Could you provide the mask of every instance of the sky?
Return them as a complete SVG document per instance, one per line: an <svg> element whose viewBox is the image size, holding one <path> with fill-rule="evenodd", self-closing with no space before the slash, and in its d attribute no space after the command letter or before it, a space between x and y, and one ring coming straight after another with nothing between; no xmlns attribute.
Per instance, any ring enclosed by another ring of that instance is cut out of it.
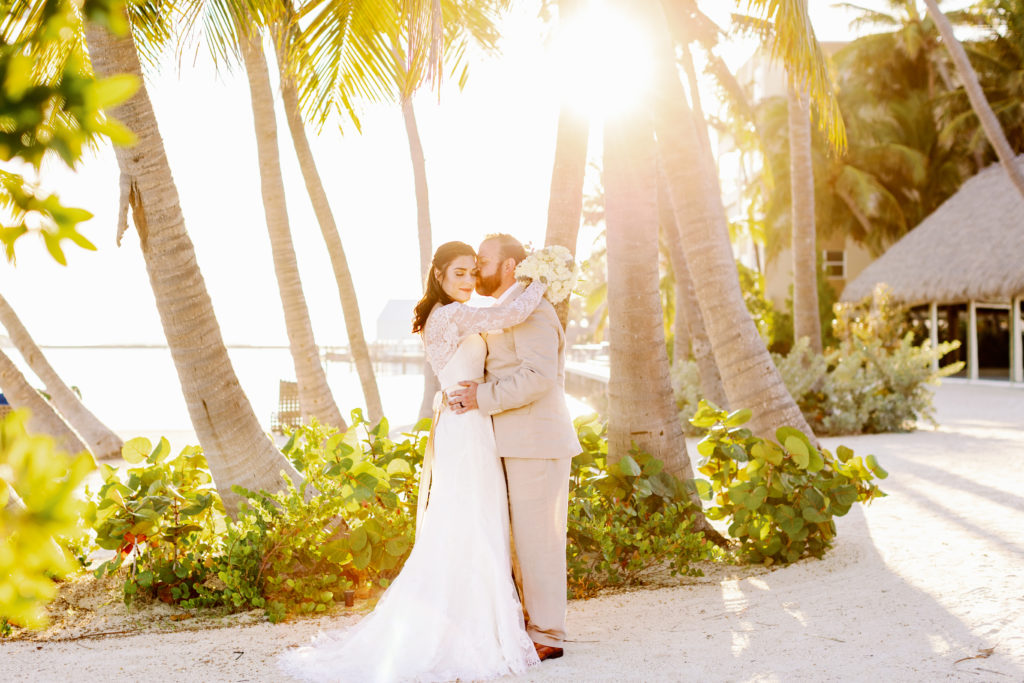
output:
<svg viewBox="0 0 1024 683"><path fill-rule="evenodd" d="M543 245L560 94L568 90L560 69L553 67L555 47L549 46L532 2L518 2L503 22L501 56L473 56L467 87L460 93L452 84L417 94L414 103L426 157L434 246L456 238L476 246L488 232L509 232L534 245ZM240 73L218 73L201 53L178 71L172 65L146 79L190 234L227 344L285 345L287 341L259 192L259 179L247 84ZM85 208L95 215L81 230L99 249L94 253L68 246L68 267L57 266L47 255L41 242L27 236L18 242L16 267L0 261L0 289L38 343L45 345L160 344L165 341L136 235L131 228L118 248L115 243L119 174L112 149L105 147L89 154L73 172L54 162L45 165L38 179L42 187L58 192L65 204ZM354 276L367 340L375 340L377 317L389 299L417 299L421 293L413 176L403 121L398 105L376 105L364 109L362 135L347 131L343 137L334 126L308 132ZM347 344L336 285L279 107L281 155L292 233L316 339L322 347ZM846 40L853 36L848 27L850 14L820 0L810 0L811 17L820 40ZM723 26L735 3L711 0L699 4ZM722 53L735 68L750 54L749 43ZM595 231L583 230L578 248L581 258L589 252ZM592 153L599 151L599 129L591 135ZM864 0L864 6L884 7L881 0Z"/></svg>

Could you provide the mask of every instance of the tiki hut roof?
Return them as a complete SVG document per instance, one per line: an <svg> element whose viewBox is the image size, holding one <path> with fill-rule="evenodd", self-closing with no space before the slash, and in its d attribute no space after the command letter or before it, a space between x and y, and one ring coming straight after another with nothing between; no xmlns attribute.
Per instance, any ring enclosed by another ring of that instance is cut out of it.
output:
<svg viewBox="0 0 1024 683"><path fill-rule="evenodd" d="M993 164L965 182L959 190L916 227L898 241L845 287L841 300L856 301L870 294L876 283L884 282L890 287L895 298L906 305L929 303L961 303L971 300L1004 302L1024 295L1024 201L998 164ZM1016 158L1018 164L1024 169L1024 154Z"/></svg>

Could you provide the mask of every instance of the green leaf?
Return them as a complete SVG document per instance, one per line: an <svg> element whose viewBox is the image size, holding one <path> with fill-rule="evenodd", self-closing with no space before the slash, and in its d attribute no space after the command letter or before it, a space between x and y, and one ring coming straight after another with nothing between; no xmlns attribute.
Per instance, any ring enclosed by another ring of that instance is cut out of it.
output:
<svg viewBox="0 0 1024 683"><path fill-rule="evenodd" d="M150 464L157 464L163 462L170 453L171 450L169 442L165 437L161 437L159 442L147 459L146 462Z"/></svg>
<svg viewBox="0 0 1024 683"><path fill-rule="evenodd" d="M616 463L622 474L626 476L638 476L642 473L642 469L634 459L629 455L625 455Z"/></svg>
<svg viewBox="0 0 1024 683"><path fill-rule="evenodd" d="M807 467L807 471L813 473L821 471L824 466L824 460L818 450L812 447L809 452L809 458Z"/></svg>
<svg viewBox="0 0 1024 683"><path fill-rule="evenodd" d="M884 479L888 477L888 472L878 463L877 458L873 455L869 455L864 459L867 466L878 479Z"/></svg>
<svg viewBox="0 0 1024 683"><path fill-rule="evenodd" d="M136 437L124 443L122 447L122 456L127 463L136 464L143 462L149 455L152 449L152 445L149 439L142 437Z"/></svg>
<svg viewBox="0 0 1024 683"><path fill-rule="evenodd" d="M387 468L387 474L390 476L400 475L405 476L412 476L413 471L407 460L400 458L395 458L388 463Z"/></svg>
<svg viewBox="0 0 1024 683"><path fill-rule="evenodd" d="M853 457L854 453L851 449L843 445L839 445L836 451L836 454L841 463L845 463L851 458Z"/></svg>
<svg viewBox="0 0 1024 683"><path fill-rule="evenodd" d="M357 527L350 532L349 537L349 547L353 552L358 551L365 547L367 543L367 535L365 530L361 527Z"/></svg>
<svg viewBox="0 0 1024 683"><path fill-rule="evenodd" d="M807 446L802 439L792 435L787 437L784 444L786 449L790 454L801 469L807 469L809 462L809 451Z"/></svg>
<svg viewBox="0 0 1024 683"><path fill-rule="evenodd" d="M829 519L818 510L810 506L805 506L802 510L802 517L809 522L816 523L829 521L827 520Z"/></svg>
<svg viewBox="0 0 1024 683"><path fill-rule="evenodd" d="M138 89L140 84L139 79L129 74L120 74L114 76L98 79L92 84L91 91L92 105L99 109L108 108L123 102L133 95Z"/></svg>
<svg viewBox="0 0 1024 683"><path fill-rule="evenodd" d="M731 427L737 427L747 422L752 417L752 410L745 408L731 412L726 418L725 421L726 426Z"/></svg>
<svg viewBox="0 0 1024 683"><path fill-rule="evenodd" d="M397 537L389 540L385 546L385 551L390 555L394 557L399 557L404 554L409 547L409 541L404 537Z"/></svg>

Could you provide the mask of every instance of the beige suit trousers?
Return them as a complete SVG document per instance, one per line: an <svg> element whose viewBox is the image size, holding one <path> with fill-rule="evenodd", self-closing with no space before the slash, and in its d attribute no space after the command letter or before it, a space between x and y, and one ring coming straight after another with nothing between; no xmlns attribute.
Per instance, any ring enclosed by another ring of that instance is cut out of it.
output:
<svg viewBox="0 0 1024 683"><path fill-rule="evenodd" d="M514 572L525 612L527 631L533 641L544 645L561 647L566 637L566 554L567 514L571 458L553 459L503 458L507 478L511 528L515 555Z"/></svg>

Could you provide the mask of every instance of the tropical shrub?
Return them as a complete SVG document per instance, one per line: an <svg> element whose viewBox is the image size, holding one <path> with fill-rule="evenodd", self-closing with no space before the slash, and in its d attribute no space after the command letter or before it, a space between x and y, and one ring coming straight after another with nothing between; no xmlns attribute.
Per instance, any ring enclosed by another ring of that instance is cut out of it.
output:
<svg viewBox="0 0 1024 683"><path fill-rule="evenodd" d="M709 519L725 519L729 521L728 533L739 542L738 556L747 563L791 563L805 556L822 557L837 533L833 517L845 515L856 501L866 503L884 494L872 480L889 476L872 455L862 458L843 446L838 447L835 457L827 450L817 448L806 435L792 427L781 427L776 432L777 442L755 436L743 426L751 414L749 409L727 413L702 402L692 422L708 432L697 447L702 459L699 470L709 481L697 480L698 489L704 499L715 503L705 511Z"/></svg>
<svg viewBox="0 0 1024 683"><path fill-rule="evenodd" d="M204 578L210 558L221 549L221 540L226 527L224 509L216 490L204 455L198 446L187 447L170 459L170 444L163 437L154 448L149 439L137 438L124 443L121 456L129 463L137 466L122 472L106 464L101 466L103 484L89 506L97 543L100 548L115 551L113 556L95 569L96 577L114 573L127 563L124 598L127 604L141 589L168 602L176 602L196 596L194 584Z"/></svg>
<svg viewBox="0 0 1024 683"><path fill-rule="evenodd" d="M697 411L701 397L701 391L699 369L696 361L689 359L677 359L672 364L670 371L670 380L680 420L686 434L691 435L698 433L689 421Z"/></svg>
<svg viewBox="0 0 1024 683"><path fill-rule="evenodd" d="M700 533L692 530L694 508L683 482L663 471L662 461L635 449L616 463L608 463L606 425L593 415L576 419L575 424L584 452L573 459L570 486L567 551L568 592L571 597L585 597L604 587L638 583L644 571L656 566L666 566L671 575L701 576L702 572L692 563L717 557L721 552Z"/></svg>
<svg viewBox="0 0 1024 683"><path fill-rule="evenodd" d="M85 511L85 503L73 495L75 490L95 465L90 455L84 453L73 457L57 450L51 437L30 435L26 430L27 411L13 411L0 421L0 636L10 632L10 623L26 627L40 627L46 622L44 605L54 598L57 590L53 578L65 575L77 567L74 559L54 538L78 539L85 531L78 525Z"/></svg>
<svg viewBox="0 0 1024 683"><path fill-rule="evenodd" d="M412 545L417 479L414 468L421 463L429 420L423 421L399 444L389 439L386 420L371 428L357 411L352 414L352 426L343 434L315 423L295 429L282 450L305 476L303 483L274 494L235 489L247 499L237 520L227 519L200 448L191 446L172 459L165 439L154 448L145 438L126 442L123 457L139 466L120 473L108 466L103 469L104 483L92 505L98 545L116 552L95 571L98 577L125 566L124 598L128 604L138 593L188 607L262 608L274 622L289 614L324 611L329 605L344 598L344 591L386 586L400 568Z"/></svg>

